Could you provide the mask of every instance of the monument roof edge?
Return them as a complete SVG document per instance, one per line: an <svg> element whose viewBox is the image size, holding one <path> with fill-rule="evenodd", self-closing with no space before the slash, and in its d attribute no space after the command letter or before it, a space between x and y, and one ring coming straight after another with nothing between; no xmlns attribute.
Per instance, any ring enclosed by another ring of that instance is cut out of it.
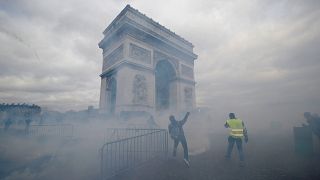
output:
<svg viewBox="0 0 320 180"><path fill-rule="evenodd" d="M105 33L110 30L115 23L117 21L127 12L130 7L131 9L131 7L128 3L126 6L116 17L107 27L103 32L103 34L107 34Z"/></svg>
<svg viewBox="0 0 320 180"><path fill-rule="evenodd" d="M193 44L180 36L164 26L150 18L136 9L135 9L128 4L117 16L108 26L103 32L103 34L105 34L110 30L111 30L114 25L118 21L129 11L141 17L150 23L163 30L184 43L192 47L193 49L194 45Z"/></svg>

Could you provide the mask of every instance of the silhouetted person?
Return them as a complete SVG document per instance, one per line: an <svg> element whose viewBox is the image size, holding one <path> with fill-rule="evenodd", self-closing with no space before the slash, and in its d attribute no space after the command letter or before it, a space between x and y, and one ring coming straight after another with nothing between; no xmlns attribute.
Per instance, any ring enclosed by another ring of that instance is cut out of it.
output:
<svg viewBox="0 0 320 180"><path fill-rule="evenodd" d="M148 118L147 122L150 129L151 128L158 128L158 125L156 124L154 119L152 115Z"/></svg>
<svg viewBox="0 0 320 180"><path fill-rule="evenodd" d="M11 125L12 123L12 122L11 118L8 118L5 122L5 126L4 130L7 131Z"/></svg>
<svg viewBox="0 0 320 180"><path fill-rule="evenodd" d="M236 118L234 113L230 113L229 115L229 119L226 122L224 126L227 128L230 128L230 133L228 139L228 146L227 151L225 157L226 159L230 159L234 144L236 143L237 148L239 153L240 163L241 166L245 165L244 164L244 155L242 145L242 139L244 136L246 144L248 142L248 138L247 131L245 127L244 122L240 119Z"/></svg>
<svg viewBox="0 0 320 180"><path fill-rule="evenodd" d="M26 125L25 129L25 133L28 134L31 122L31 118L29 116L25 121Z"/></svg>
<svg viewBox="0 0 320 180"><path fill-rule="evenodd" d="M318 137L319 143L320 141L320 117L316 114L312 115L310 112L306 112L305 111L304 116L308 124L304 126L306 126L309 127L314 134Z"/></svg>
<svg viewBox="0 0 320 180"><path fill-rule="evenodd" d="M182 121L177 121L173 115L172 115L169 117L170 123L168 127L169 133L171 137L174 141L174 145L173 154L174 158L176 155L177 147L180 141L182 145L184 150L184 160L185 164L189 167L189 163L188 148L186 139L184 134L183 127L183 126L186 122L190 113L191 112L187 112L185 116Z"/></svg>

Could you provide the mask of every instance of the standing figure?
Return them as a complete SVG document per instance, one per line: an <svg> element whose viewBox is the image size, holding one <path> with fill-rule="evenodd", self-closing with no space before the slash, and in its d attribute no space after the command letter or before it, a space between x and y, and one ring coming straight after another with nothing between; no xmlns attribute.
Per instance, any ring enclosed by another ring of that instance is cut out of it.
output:
<svg viewBox="0 0 320 180"><path fill-rule="evenodd" d="M25 121L25 134L27 135L29 133L29 129L31 121L32 121L31 118L31 113L30 112L26 112L24 115Z"/></svg>
<svg viewBox="0 0 320 180"><path fill-rule="evenodd" d="M177 121L173 115L172 115L169 117L170 123L168 127L169 133L171 137L174 141L174 145L173 156L175 157L176 155L177 147L180 141L182 145L184 150L184 160L185 164L189 167L190 166L189 162L188 149L187 142L184 134L183 127L183 126L186 122L190 113L191 112L187 112L185 116L182 121Z"/></svg>
<svg viewBox="0 0 320 180"><path fill-rule="evenodd" d="M156 124L156 123L152 115L151 114L147 121L147 123L149 127L149 128L156 129L160 127Z"/></svg>
<svg viewBox="0 0 320 180"><path fill-rule="evenodd" d="M226 122L224 126L227 128L230 128L230 133L228 139L228 145L227 152L225 156L226 159L230 159L234 144L236 143L237 148L239 153L240 162L240 166L244 166L244 155L242 145L242 139L244 136L246 144L248 142L248 138L247 131L245 127L244 122L240 119L236 118L234 113L229 113L229 118Z"/></svg>
<svg viewBox="0 0 320 180"><path fill-rule="evenodd" d="M312 114L309 112L305 112L304 115L305 118L307 123L308 123L307 125L303 124L305 126L309 127L312 132L318 137L319 143L320 141L320 117L316 114Z"/></svg>
<svg viewBox="0 0 320 180"><path fill-rule="evenodd" d="M29 132L30 125L31 121L31 119L29 116L25 121L26 125L25 130L25 134L28 134Z"/></svg>
<svg viewBox="0 0 320 180"><path fill-rule="evenodd" d="M5 126L4 130L7 131L11 125L12 123L12 122L11 118L8 118L5 122Z"/></svg>

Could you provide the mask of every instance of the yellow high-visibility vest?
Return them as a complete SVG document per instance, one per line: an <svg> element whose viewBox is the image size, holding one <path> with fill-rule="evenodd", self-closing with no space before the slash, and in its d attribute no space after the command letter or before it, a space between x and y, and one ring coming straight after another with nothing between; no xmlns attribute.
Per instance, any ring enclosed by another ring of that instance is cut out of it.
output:
<svg viewBox="0 0 320 180"><path fill-rule="evenodd" d="M230 135L233 137L238 138L242 138L244 135L244 130L243 121L240 119L231 119L227 120L227 123L230 129L231 129L230 131Z"/></svg>

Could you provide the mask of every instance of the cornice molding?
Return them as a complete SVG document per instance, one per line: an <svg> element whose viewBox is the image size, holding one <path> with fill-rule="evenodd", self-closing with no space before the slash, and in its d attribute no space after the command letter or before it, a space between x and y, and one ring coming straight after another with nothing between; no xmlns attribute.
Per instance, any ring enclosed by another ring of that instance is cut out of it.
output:
<svg viewBox="0 0 320 180"><path fill-rule="evenodd" d="M106 35L113 32L119 24L119 23L123 17L127 16L128 17L129 12L136 16L137 17L142 19L146 22L158 29L171 36L178 40L182 43L188 46L192 49L194 47L192 43L183 38L159 23L148 17L144 14L133 8L129 5L127 5L117 16L105 30L104 30L103 34Z"/></svg>
<svg viewBox="0 0 320 180"><path fill-rule="evenodd" d="M127 60L124 60L117 64L116 64L103 72L100 75L101 78L114 74L118 71L124 67L130 67L134 69L146 72L153 74L154 74L154 70L151 68L135 63L132 62Z"/></svg>
<svg viewBox="0 0 320 180"><path fill-rule="evenodd" d="M102 40L100 41L99 46L99 47L103 49L107 47L115 41L120 39L124 36L127 35L139 40L152 46L159 48L163 47L161 50L166 52L170 54L183 54L188 59L193 60L197 59L198 56L191 51L190 51L159 37L156 37L156 34L152 33L152 31L146 32L143 28L139 27L138 27L134 24L127 22L122 22L124 23L120 26L119 26L117 30L107 36ZM151 43L157 43L157 45L153 44ZM185 58L183 57L179 57L183 59Z"/></svg>

